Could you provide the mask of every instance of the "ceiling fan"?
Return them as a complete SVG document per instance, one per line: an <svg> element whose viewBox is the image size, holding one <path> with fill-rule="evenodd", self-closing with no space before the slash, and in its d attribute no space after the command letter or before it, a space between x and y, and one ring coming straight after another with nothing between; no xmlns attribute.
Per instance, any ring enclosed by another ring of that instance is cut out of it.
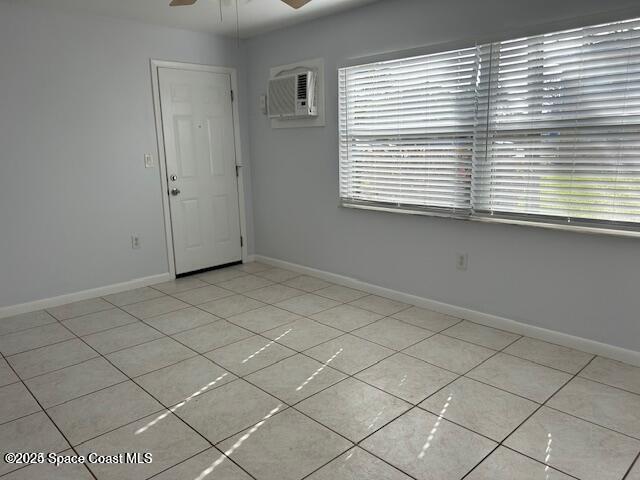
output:
<svg viewBox="0 0 640 480"><path fill-rule="evenodd" d="M280 0L283 2L293 8L298 9L308 3L311 0ZM173 0L170 2L170 6L187 6L194 5L198 0Z"/></svg>

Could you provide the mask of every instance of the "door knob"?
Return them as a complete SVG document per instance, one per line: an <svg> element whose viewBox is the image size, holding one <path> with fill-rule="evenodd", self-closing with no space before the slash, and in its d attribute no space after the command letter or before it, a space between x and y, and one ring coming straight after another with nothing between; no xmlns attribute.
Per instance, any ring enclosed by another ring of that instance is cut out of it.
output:
<svg viewBox="0 0 640 480"><path fill-rule="evenodd" d="M177 177L178 179L177 175L173 174L175 175L171 175L170 178L171 181L177 181Z"/></svg>
<svg viewBox="0 0 640 480"><path fill-rule="evenodd" d="M172 188L170 191L170 192L172 196L176 196L180 194L180 190L177 188Z"/></svg>

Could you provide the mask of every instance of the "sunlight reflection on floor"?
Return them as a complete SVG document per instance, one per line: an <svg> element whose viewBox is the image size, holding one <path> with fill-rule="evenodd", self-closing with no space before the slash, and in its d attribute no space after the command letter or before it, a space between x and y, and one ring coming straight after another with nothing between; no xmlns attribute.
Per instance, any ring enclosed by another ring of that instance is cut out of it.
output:
<svg viewBox="0 0 640 480"><path fill-rule="evenodd" d="M221 464L236 450L254 433L270 418L278 412L282 406L280 403L278 406L271 410L268 414L264 416L262 420L254 425L249 431L242 436L214 462L204 470L193 480L202 480L214 471L213 470Z"/></svg>
<svg viewBox="0 0 640 480"><path fill-rule="evenodd" d="M431 442L435 436L440 425L442 419L446 411L449 406L453 396L451 393L447 399L433 427L427 440L418 456L419 459L422 459L431 445Z"/></svg>
<svg viewBox="0 0 640 480"><path fill-rule="evenodd" d="M135 436L142 433L162 420L175 411L182 407L194 398L200 395L213 386L229 374L225 372L213 381L207 384L197 391L159 416L150 422L146 425L135 431Z"/></svg>

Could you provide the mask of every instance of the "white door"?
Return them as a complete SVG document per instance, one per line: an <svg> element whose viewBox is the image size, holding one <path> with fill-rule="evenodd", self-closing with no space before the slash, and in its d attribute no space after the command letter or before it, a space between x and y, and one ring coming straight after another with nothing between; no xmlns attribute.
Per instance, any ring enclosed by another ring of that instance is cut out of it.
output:
<svg viewBox="0 0 640 480"><path fill-rule="evenodd" d="M233 115L230 76L225 74L164 68L159 68L159 82L167 171L176 273L180 274L225 264L241 260L241 245Z"/></svg>

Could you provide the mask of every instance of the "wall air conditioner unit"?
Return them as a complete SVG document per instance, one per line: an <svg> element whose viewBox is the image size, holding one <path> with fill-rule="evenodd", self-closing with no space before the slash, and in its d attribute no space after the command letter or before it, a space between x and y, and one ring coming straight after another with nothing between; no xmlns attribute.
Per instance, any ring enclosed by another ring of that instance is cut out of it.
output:
<svg viewBox="0 0 640 480"><path fill-rule="evenodd" d="M317 74L314 71L309 70L299 73L278 76L269 80L268 91L268 112L269 118L282 120L309 117L315 117L318 115L316 93Z"/></svg>

